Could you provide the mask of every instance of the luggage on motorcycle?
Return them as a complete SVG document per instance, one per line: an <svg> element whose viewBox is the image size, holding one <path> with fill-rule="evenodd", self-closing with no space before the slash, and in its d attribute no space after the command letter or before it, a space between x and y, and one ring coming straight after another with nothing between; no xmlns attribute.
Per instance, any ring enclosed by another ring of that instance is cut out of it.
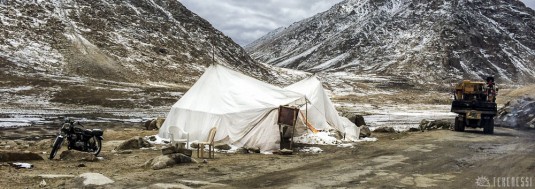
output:
<svg viewBox="0 0 535 189"><path fill-rule="evenodd" d="M96 136L102 136L103 135L103 131L100 129L93 129L92 132L93 135Z"/></svg>

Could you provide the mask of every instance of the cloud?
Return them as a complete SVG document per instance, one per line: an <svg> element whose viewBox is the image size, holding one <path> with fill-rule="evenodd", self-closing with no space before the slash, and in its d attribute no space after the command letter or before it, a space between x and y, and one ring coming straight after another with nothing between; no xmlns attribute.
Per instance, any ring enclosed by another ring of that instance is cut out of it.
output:
<svg viewBox="0 0 535 189"><path fill-rule="evenodd" d="M190 10L207 20L216 28L224 33L238 43L243 46L261 37L271 31L280 27L284 27L301 20L312 16L320 12L325 11L335 4L343 0L271 0L255 1L233 0L180 0L180 2Z"/></svg>
<svg viewBox="0 0 535 189"><path fill-rule="evenodd" d="M522 0L523 3L527 6L534 10L535 10L535 0Z"/></svg>

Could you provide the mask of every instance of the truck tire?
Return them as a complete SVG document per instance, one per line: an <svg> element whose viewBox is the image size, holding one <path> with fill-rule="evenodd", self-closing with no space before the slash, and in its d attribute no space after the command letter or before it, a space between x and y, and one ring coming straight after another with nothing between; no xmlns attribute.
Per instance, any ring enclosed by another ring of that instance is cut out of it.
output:
<svg viewBox="0 0 535 189"><path fill-rule="evenodd" d="M494 132L494 122L493 117L489 117L489 119L486 119L485 124L483 127L483 130L484 134L493 134Z"/></svg>
<svg viewBox="0 0 535 189"><path fill-rule="evenodd" d="M460 115L458 115L455 120L454 130L460 132L464 132L465 130L465 120L464 116Z"/></svg>

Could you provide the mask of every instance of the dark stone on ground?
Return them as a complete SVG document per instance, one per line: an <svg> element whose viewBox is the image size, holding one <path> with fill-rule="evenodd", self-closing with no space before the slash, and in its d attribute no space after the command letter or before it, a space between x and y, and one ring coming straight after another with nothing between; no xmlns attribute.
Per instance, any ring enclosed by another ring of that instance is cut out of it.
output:
<svg viewBox="0 0 535 189"><path fill-rule="evenodd" d="M169 167L182 163L197 163L197 161L183 154L178 153L174 153L176 154L162 155L154 158L147 161L144 165L145 168L151 168L155 170L163 169Z"/></svg>
<svg viewBox="0 0 535 189"><path fill-rule="evenodd" d="M43 157L42 157L38 154L31 152L24 152L6 151L0 151L0 162L1 162L23 161L42 160L43 160Z"/></svg>
<svg viewBox="0 0 535 189"><path fill-rule="evenodd" d="M115 148L116 151L127 150L134 149L138 149L146 147L151 147L152 145L147 141L140 137L134 137L130 139L125 141Z"/></svg>
<svg viewBox="0 0 535 189"><path fill-rule="evenodd" d="M372 132L371 131L368 126L364 125L360 126L360 137L370 137Z"/></svg>
<svg viewBox="0 0 535 189"><path fill-rule="evenodd" d="M394 133L396 132L394 128L390 127L389 127L381 126L383 127L379 127L372 132L387 133Z"/></svg>

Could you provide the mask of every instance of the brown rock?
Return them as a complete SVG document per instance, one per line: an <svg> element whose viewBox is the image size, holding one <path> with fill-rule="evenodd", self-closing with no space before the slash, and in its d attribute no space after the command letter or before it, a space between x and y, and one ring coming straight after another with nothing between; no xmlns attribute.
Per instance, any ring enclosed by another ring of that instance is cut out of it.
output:
<svg viewBox="0 0 535 189"><path fill-rule="evenodd" d="M390 127L389 127L381 126L383 127L379 127L374 130L374 132L389 133L394 133L396 132L394 128Z"/></svg>
<svg viewBox="0 0 535 189"><path fill-rule="evenodd" d="M216 149L225 150L230 150L231 148L231 146L227 144L215 144L214 148Z"/></svg>
<svg viewBox="0 0 535 189"><path fill-rule="evenodd" d="M355 125L359 126L358 127L366 125L366 124L362 115L355 115L355 119L354 121Z"/></svg>
<svg viewBox="0 0 535 189"><path fill-rule="evenodd" d="M87 152L83 152L74 150L66 150L68 151L63 151L60 155L60 159L62 160L81 161L89 161L91 162L98 161L97 157L93 154Z"/></svg>
<svg viewBox="0 0 535 189"><path fill-rule="evenodd" d="M151 168L155 170L163 169L164 168L174 166L175 164L186 163L197 163L197 161L183 154L178 153L174 153L176 154L162 155L157 157L149 160L143 165L147 168Z"/></svg>
<svg viewBox="0 0 535 189"><path fill-rule="evenodd" d="M145 129L148 130L153 130L157 128L155 127L151 127L152 125L151 124L153 120L147 120L144 125L145 125Z"/></svg>
<svg viewBox="0 0 535 189"><path fill-rule="evenodd" d="M155 125L157 129L160 129L164 122L165 122L165 118L161 117L158 117L156 120L156 121Z"/></svg>
<svg viewBox="0 0 535 189"><path fill-rule="evenodd" d="M368 126L364 125L360 126L360 137L370 137L371 135L371 131Z"/></svg>
<svg viewBox="0 0 535 189"><path fill-rule="evenodd" d="M20 161L26 161L39 160L43 160L43 157L35 153L31 152L24 152L6 151L0 151L0 162Z"/></svg>
<svg viewBox="0 0 535 189"><path fill-rule="evenodd" d="M151 147L152 145L147 141L141 137L134 137L130 139L125 141L115 148L116 151L126 150L135 149L139 149L145 147Z"/></svg>
<svg viewBox="0 0 535 189"><path fill-rule="evenodd" d="M149 124L149 129L147 130L155 130L159 128L157 127L156 126L156 120L155 119L150 121L152 122Z"/></svg>

